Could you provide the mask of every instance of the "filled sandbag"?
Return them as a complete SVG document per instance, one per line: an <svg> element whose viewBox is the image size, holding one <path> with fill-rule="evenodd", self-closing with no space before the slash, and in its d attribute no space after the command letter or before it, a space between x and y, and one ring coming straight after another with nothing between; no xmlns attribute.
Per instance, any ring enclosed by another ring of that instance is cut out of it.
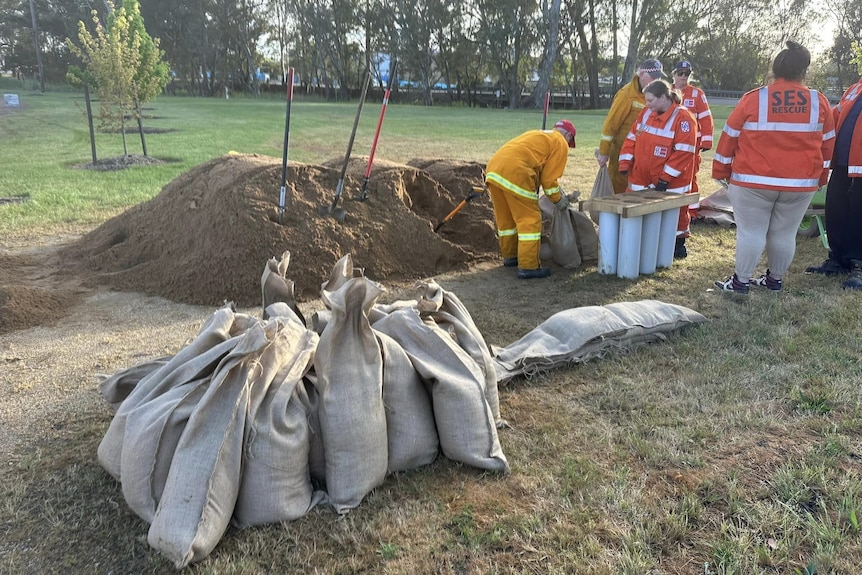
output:
<svg viewBox="0 0 862 575"><path fill-rule="evenodd" d="M546 252L554 262L567 269L575 269L581 266L584 261L595 261L598 257L598 236L594 225L585 214L570 206L564 211L557 210L555 206L546 196L542 195L539 199L539 205L544 221L550 223L550 232L547 238L542 241L547 245Z"/></svg>
<svg viewBox="0 0 862 575"><path fill-rule="evenodd" d="M196 408L210 382L209 376L177 386L135 408L127 416L122 455L122 492L129 507L147 523L151 523L162 495L175 451L189 418Z"/></svg>
<svg viewBox="0 0 862 575"><path fill-rule="evenodd" d="M100 382L99 387L99 394L116 410L142 379L163 366L171 359L172 355L168 355L148 360L120 370Z"/></svg>
<svg viewBox="0 0 862 575"><path fill-rule="evenodd" d="M248 329L213 373L211 382L188 421L177 445L160 501L148 533L148 543L167 557L179 568L206 558L218 543L229 525L237 499L241 475L244 434L252 384L259 369L261 353L270 343L263 325L257 324Z"/></svg>
<svg viewBox="0 0 862 575"><path fill-rule="evenodd" d="M308 414L309 436L309 459L308 463L312 484L316 487L325 491L326 468L325 451L319 416L320 397L316 387L317 378L312 368L303 379L303 386L297 386L296 393L305 406Z"/></svg>
<svg viewBox="0 0 862 575"><path fill-rule="evenodd" d="M388 472L396 472L412 469L432 463L436 459L439 449L439 443L430 394L412 364L407 354L395 340L380 332L375 332L382 350L383 360L383 397L386 417L388 444Z"/></svg>
<svg viewBox="0 0 862 575"><path fill-rule="evenodd" d="M570 208L568 214L573 224L575 230L579 254L583 262L597 261L598 257L598 235L597 230L591 219L583 212Z"/></svg>
<svg viewBox="0 0 862 575"><path fill-rule="evenodd" d="M290 252L286 250L278 261L273 257L267 261L261 278L262 298L262 306L264 310L264 319L269 319L268 309L271 304L278 302L286 303L303 325L305 325L305 319L296 303L295 296L295 285L293 281L286 278L286 275L290 260Z"/></svg>
<svg viewBox="0 0 862 575"><path fill-rule="evenodd" d="M499 442L495 420L485 396L483 372L474 359L456 343L448 333L434 324L423 321L416 309L406 308L392 313L375 323L374 329L391 337L404 349L423 381L430 387L435 421L442 451L447 458L486 470L507 473L509 467Z"/></svg>
<svg viewBox="0 0 862 575"><path fill-rule="evenodd" d="M383 399L383 361L380 346L368 321L368 312L384 289L379 285L363 277L352 277L348 265L340 269L345 281L331 281L325 284L321 296L325 306L332 312L321 334L314 360L315 384L320 397L318 413L325 450L326 486L329 501L338 513L344 513L357 506L370 491L385 480L388 459L386 421ZM329 291L328 287L336 287L335 291Z"/></svg>
<svg viewBox="0 0 862 575"><path fill-rule="evenodd" d="M170 358L168 362L152 371L137 384L118 408L97 450L98 462L116 479L121 480L121 465L124 440L126 419L129 412L137 407L175 387L209 376L224 357L232 350L239 340L238 335L243 333L248 326L258 321L234 312L231 305L218 310L207 320L197 336L192 342Z"/></svg>
<svg viewBox="0 0 862 575"><path fill-rule="evenodd" d="M260 371L256 373L248 409L243 456L242 478L233 517L234 524L240 528L295 520L304 515L321 500L321 494L314 494L309 473L309 453L310 441L308 404L302 400L297 390L304 390L303 377L311 367L318 340L317 334L292 321L275 324L278 331L260 357Z"/></svg>
<svg viewBox="0 0 862 575"><path fill-rule="evenodd" d="M500 415L499 397L496 368L490 349L484 338L466 307L455 294L444 289L433 280L416 282L416 286L421 290L421 296L417 304L421 316L428 316L439 326L450 333L459 346L467 352L478 364L484 376L483 387L486 399L494 417L497 427L505 426L505 422Z"/></svg>
<svg viewBox="0 0 862 575"><path fill-rule="evenodd" d="M492 347L500 383L504 383L519 375L530 377L537 373L600 356L614 349L630 350L641 344L665 339L666 335L690 325L705 322L706 318L697 312L686 307L654 300L615 303L604 306L588 306L566 310L556 313L518 340L503 348Z"/></svg>
<svg viewBox="0 0 862 575"><path fill-rule="evenodd" d="M582 259L578 247L578 243L576 231L568 209L561 211L554 208L551 220L551 227L549 237L552 261L566 269L576 269L582 265Z"/></svg>

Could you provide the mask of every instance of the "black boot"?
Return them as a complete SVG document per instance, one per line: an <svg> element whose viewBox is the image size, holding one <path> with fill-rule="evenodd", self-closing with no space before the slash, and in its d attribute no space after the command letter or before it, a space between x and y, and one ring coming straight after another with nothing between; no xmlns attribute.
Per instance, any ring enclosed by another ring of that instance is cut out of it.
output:
<svg viewBox="0 0 862 575"><path fill-rule="evenodd" d="M686 237L677 237L675 243L675 247L673 255L674 259L681 259L686 258L688 254L687 249L685 243Z"/></svg>
<svg viewBox="0 0 862 575"><path fill-rule="evenodd" d="M820 266L810 266L806 268L805 273L812 274L835 275L848 273L848 268L844 267L841 263L832 258L830 253L830 257L825 260Z"/></svg>
<svg viewBox="0 0 862 575"><path fill-rule="evenodd" d="M550 268L540 268L536 269L519 269L516 276L520 279L536 279L545 278L550 275Z"/></svg>
<svg viewBox="0 0 862 575"><path fill-rule="evenodd" d="M862 260L851 260L851 270L849 278L843 283L844 289L862 289Z"/></svg>

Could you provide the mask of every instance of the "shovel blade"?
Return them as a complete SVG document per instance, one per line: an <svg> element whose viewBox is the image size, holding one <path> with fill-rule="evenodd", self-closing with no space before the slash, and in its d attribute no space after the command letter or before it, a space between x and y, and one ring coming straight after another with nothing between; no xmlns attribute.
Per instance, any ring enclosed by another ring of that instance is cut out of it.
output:
<svg viewBox="0 0 862 575"><path fill-rule="evenodd" d="M332 217L340 222L344 221L346 214L346 210L340 207L333 208L329 205L324 205L322 206L318 206L317 211L319 215L326 217Z"/></svg>

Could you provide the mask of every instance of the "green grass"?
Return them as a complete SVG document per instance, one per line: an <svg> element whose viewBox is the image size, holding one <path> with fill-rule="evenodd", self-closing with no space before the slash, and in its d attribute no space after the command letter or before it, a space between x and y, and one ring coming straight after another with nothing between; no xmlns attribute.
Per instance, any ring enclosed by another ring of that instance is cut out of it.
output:
<svg viewBox="0 0 862 575"><path fill-rule="evenodd" d="M162 97L146 106L144 127L161 131L146 135L149 156L166 161L159 166L135 167L114 173L80 168L91 162L91 150L82 94L64 92L21 92L23 111L0 118L0 141L4 142L4 166L0 174L0 197L27 196L29 201L5 207L0 223L0 236L92 225L158 194L163 186L192 167L231 151L282 157L287 103L277 100L176 98ZM525 130L541 127L542 113L533 109L516 111L442 106L429 107L389 104L374 161L404 162L417 157L449 158L485 162L503 142ZM304 101L298 94L291 107L288 161L318 164L344 156L358 104L330 104ZM579 190L584 197L589 194L597 168L592 156L598 142L605 111L550 111L548 125L560 116L570 117L578 129L578 147L570 154L569 167L562 181L567 191ZM353 157L369 156L381 105L370 98L363 110L352 152ZM97 157L101 159L123 155L122 135L96 132ZM140 139L137 133L126 134L128 152L142 154ZM704 162L702 177L708 179L709 162Z"/></svg>
<svg viewBox="0 0 862 575"><path fill-rule="evenodd" d="M188 569L198 574L319 573L462 573L783 575L792 573L856 575L862 562L860 450L862 446L862 337L862 294L842 291L839 279L803 275L804 267L826 256L818 238L802 238L781 296L755 291L744 301L707 292L708 286L733 268L734 231L698 224L689 243L692 255L671 268L631 281L596 274L594 266L554 275L543 284L501 283L497 291L460 289L488 274L466 272L445 286L463 299L488 343L505 346L551 313L569 307L653 298L689 306L711 321L669 341L515 382L501 390L501 411L513 428L501 432L501 441L513 471L507 478L490 476L441 459L424 469L393 475L342 520L323 507L290 524L228 532L209 559ZM0 206L0 238L11 243L44 234L86 230L114 214L156 195L166 183L198 164L231 150L281 156L285 104L277 100L161 98L148 107L146 126L173 131L148 136L149 153L172 163L111 173L73 168L90 160L86 127L75 106L76 94L22 94L23 112L0 117L0 139L4 144L0 197L29 194L29 202ZM105 410L70 410L67 419L0 471L0 573L28 573L32 565L53 573L172 573L172 567L146 544L146 526L125 505L118 485L96 463L94 454L111 416ZM388 162L435 156L484 162L505 139L541 124L541 112L391 105L376 156ZM297 99L292 109L291 160L318 164L344 154L356 104L330 105ZM593 155L604 112L565 112L579 128L578 148L571 153L564 185L588 195L596 169ZM363 115L353 154L368 154L379 110L370 100ZM16 369L28 351L15 348L13 336L2 336L0 349ZM121 154L119 136L98 134L100 157ZM99 364L123 366L124 356L105 343ZM727 118L727 108L716 108L716 117ZM35 358L27 370L43 368Z"/></svg>

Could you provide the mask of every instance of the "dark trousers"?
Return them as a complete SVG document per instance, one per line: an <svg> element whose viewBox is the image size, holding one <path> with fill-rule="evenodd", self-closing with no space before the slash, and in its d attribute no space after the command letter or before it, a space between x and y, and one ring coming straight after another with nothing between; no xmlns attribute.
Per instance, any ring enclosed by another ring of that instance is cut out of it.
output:
<svg viewBox="0 0 862 575"><path fill-rule="evenodd" d="M826 197L825 223L831 258L846 267L851 267L851 260L857 260L862 261L862 178L848 178L848 167L834 165L828 185Z"/></svg>

